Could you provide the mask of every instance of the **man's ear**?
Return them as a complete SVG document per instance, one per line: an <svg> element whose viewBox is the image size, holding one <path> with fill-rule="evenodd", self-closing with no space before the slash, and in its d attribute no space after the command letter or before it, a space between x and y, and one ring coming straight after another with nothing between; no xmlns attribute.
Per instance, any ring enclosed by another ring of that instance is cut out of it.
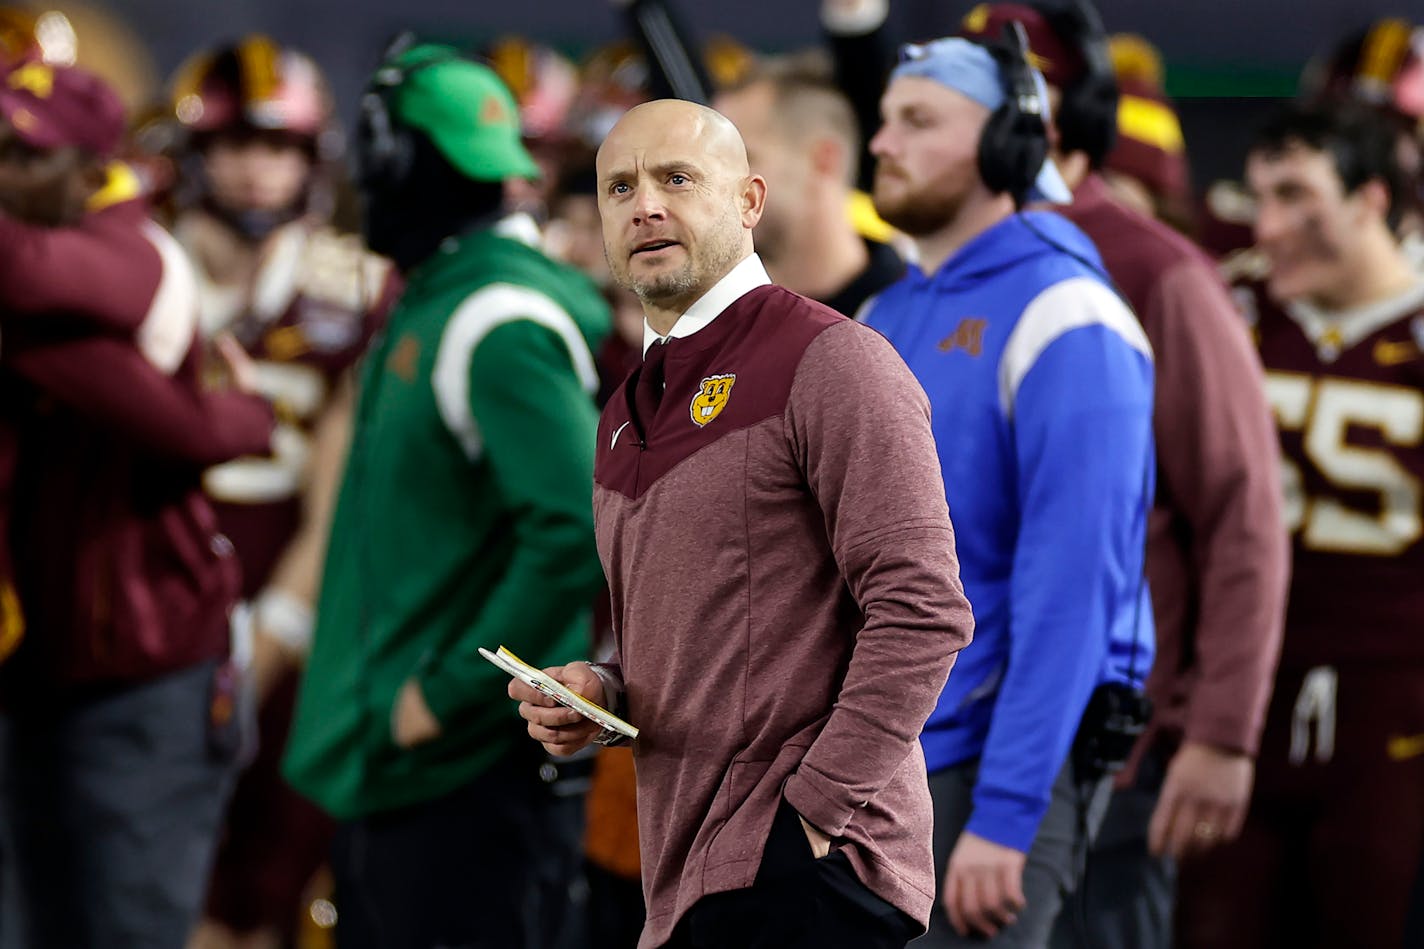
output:
<svg viewBox="0 0 1424 949"><path fill-rule="evenodd" d="M742 199L741 218L743 225L748 229L754 228L759 221L763 213L767 195L767 186L763 176L753 174L746 178L742 191Z"/></svg>
<svg viewBox="0 0 1424 949"><path fill-rule="evenodd" d="M1388 186L1382 181L1378 179L1371 179L1361 184L1356 190L1353 196L1362 208L1366 209L1372 216L1376 215L1383 221L1388 221L1391 204L1391 196Z"/></svg>
<svg viewBox="0 0 1424 949"><path fill-rule="evenodd" d="M821 175L839 180L849 180L848 167L851 157L847 154L844 142L828 134L814 139L809 144L809 155L812 167Z"/></svg>

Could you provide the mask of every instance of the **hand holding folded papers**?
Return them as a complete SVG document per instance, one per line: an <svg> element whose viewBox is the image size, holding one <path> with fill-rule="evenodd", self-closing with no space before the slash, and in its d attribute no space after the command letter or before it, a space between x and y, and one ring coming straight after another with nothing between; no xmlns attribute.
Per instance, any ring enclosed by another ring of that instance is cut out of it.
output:
<svg viewBox="0 0 1424 949"><path fill-rule="evenodd" d="M502 647L497 654L481 649L481 654L513 676L508 688L509 697L520 702L518 714L528 722L529 735L541 743L550 754L558 756L571 755L589 744L603 728L608 727L629 737L636 737L639 731L598 704L605 701L603 682L587 663L581 662L539 670L529 666Z"/></svg>

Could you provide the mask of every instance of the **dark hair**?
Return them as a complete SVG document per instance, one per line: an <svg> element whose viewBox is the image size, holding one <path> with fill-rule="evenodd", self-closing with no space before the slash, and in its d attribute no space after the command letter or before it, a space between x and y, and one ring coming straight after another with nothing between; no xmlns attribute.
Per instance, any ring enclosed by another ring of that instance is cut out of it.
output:
<svg viewBox="0 0 1424 949"><path fill-rule="evenodd" d="M1369 181L1378 181L1386 186L1389 198L1388 225L1393 230L1410 203L1410 193L1398 160L1396 128L1375 112L1357 106L1338 105L1293 106L1273 117L1257 131L1247 154L1279 157L1296 146L1328 154L1346 193L1351 194Z"/></svg>
<svg viewBox="0 0 1424 949"><path fill-rule="evenodd" d="M555 200L573 196L598 197L598 187L595 157L593 153L581 151L565 155L558 176L557 185L554 190Z"/></svg>
<svg viewBox="0 0 1424 949"><path fill-rule="evenodd" d="M1029 4L1042 17L1061 43L1082 60L1082 73L1060 88L1061 98L1055 118L1059 139L1059 148L1066 154L1076 151L1085 152L1093 169L1100 169L1116 143L1118 135L1119 85L1112 61L1107 35L1098 12L1090 0L1072 0L1052 6L1036 1Z"/></svg>

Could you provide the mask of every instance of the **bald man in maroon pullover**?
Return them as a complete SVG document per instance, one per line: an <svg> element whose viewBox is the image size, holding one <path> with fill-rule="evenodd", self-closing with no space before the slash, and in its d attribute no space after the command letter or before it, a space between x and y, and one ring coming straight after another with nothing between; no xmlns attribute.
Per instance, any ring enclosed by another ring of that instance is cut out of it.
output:
<svg viewBox="0 0 1424 949"><path fill-rule="evenodd" d="M667 100L635 108L611 131L597 159L606 252L615 277L642 298L646 317L644 361L604 410L598 437L594 497L598 545L611 589L617 654L610 663L550 670L573 690L611 703L642 729L634 746L647 923L639 947L900 947L924 929L936 894L930 845L931 807L918 735L971 629L925 396L901 360L878 334L768 281L750 237L767 198L764 181L750 172L741 139L723 116L701 106ZM533 736L558 755L611 736L516 681L510 687Z"/></svg>

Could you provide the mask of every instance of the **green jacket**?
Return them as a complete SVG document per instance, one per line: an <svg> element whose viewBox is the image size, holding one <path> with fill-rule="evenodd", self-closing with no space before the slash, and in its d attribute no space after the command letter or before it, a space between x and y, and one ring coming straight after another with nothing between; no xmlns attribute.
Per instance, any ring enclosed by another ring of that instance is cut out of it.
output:
<svg viewBox="0 0 1424 949"><path fill-rule="evenodd" d="M476 652L503 644L536 667L559 664L588 654L589 610L603 579L594 544L591 498L597 414L592 398L597 382L593 353L610 324L608 309L591 281L509 234L534 225L520 216L458 239L415 269L381 339L366 359L347 466L333 522L311 653L283 766L291 785L338 818L350 818L433 799L467 783L520 742L530 741L506 690L507 676ZM440 739L403 751L391 741L392 705L402 683L413 675L443 729Z"/></svg>

